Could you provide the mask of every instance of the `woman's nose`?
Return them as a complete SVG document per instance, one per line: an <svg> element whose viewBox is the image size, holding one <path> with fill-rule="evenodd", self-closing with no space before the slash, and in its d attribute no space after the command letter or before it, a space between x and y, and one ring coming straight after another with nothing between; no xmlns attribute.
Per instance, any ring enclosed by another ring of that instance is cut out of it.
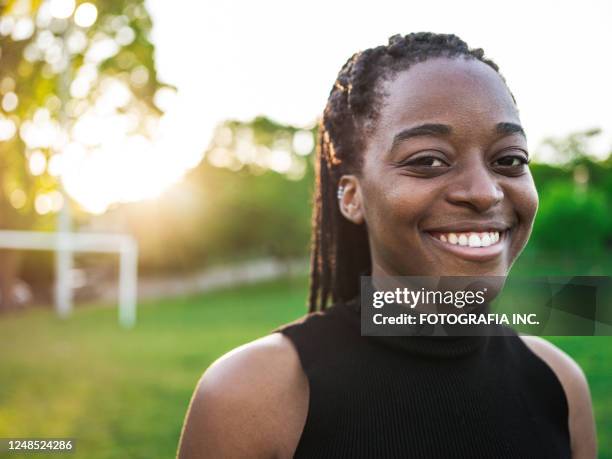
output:
<svg viewBox="0 0 612 459"><path fill-rule="evenodd" d="M458 176L454 177L447 191L447 200L454 204L469 207L479 212L484 212L492 208L503 200L504 194L497 178L480 160L478 164L473 163L461 170Z"/></svg>

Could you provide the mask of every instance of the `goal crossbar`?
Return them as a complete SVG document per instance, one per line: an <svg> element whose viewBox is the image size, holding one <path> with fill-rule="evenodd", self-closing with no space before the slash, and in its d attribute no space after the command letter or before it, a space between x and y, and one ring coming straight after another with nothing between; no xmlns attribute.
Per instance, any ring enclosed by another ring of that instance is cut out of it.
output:
<svg viewBox="0 0 612 459"><path fill-rule="evenodd" d="M0 248L20 250L46 250L55 251L59 256L77 252L104 253L117 253L119 257L119 322L122 327L130 328L134 326L136 319L137 293L137 274L138 244L132 236L124 234L100 233L48 232L9 230L0 230ZM65 317L70 314L72 308L71 301L71 287L68 274L56 272L56 310L61 317Z"/></svg>

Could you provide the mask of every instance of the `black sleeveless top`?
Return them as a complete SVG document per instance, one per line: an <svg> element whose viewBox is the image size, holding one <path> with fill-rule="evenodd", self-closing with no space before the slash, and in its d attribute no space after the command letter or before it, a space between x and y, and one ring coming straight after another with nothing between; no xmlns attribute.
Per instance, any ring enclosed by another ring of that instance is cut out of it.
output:
<svg viewBox="0 0 612 459"><path fill-rule="evenodd" d="M310 387L309 407L306 422L295 454L295 458L485 458L489 459L518 458L571 458L567 402L563 388L553 371L523 343L514 331L505 328L505 336L445 337L383 337L361 336L359 304L353 301L335 305L322 312L312 313L274 330L287 336L295 346Z"/></svg>

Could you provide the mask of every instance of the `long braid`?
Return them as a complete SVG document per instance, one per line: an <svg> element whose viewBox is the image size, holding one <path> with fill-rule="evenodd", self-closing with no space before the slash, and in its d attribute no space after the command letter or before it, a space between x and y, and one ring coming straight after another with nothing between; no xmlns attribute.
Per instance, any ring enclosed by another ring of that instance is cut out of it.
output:
<svg viewBox="0 0 612 459"><path fill-rule="evenodd" d="M383 99L379 88L381 80L389 78L417 63L437 57L477 59L489 66L499 74L499 68L494 62L486 58L482 49L472 49L456 35L419 32L404 36L396 35L389 38L388 44L369 49L353 54L342 67L332 88L319 127L315 163L315 190L313 204L309 308L310 312L325 309L330 302L347 301L358 295L361 275L371 273L371 261L367 230L366 225L357 225L344 218L339 209L336 194L339 179L344 174L357 174L361 170L362 156L365 140L376 122Z"/></svg>

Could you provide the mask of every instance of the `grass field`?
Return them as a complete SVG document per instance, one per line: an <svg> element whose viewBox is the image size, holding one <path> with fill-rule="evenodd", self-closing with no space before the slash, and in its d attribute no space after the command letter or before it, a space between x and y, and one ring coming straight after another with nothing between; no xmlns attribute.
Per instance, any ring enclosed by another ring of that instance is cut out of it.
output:
<svg viewBox="0 0 612 459"><path fill-rule="evenodd" d="M74 437L77 441L75 454L66 457L93 459L110 458L174 458L184 416L194 385L205 368L215 359L232 348L267 333L276 326L304 314L305 279L295 279L267 283L193 297L148 303L140 306L138 324L132 331L118 329L115 308L91 307L79 309L70 320L59 321L49 311L41 310L24 315L4 318L0 321L0 437ZM552 340L577 360L585 371L590 382L598 424L600 457L612 459L612 401L610 394L612 375L612 337L566 338Z"/></svg>

